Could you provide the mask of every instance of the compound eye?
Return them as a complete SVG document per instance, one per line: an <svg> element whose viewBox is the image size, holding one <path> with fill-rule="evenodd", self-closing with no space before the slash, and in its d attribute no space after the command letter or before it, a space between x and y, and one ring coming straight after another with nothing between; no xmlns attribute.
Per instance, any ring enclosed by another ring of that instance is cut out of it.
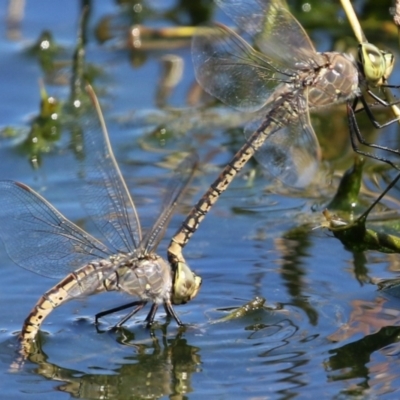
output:
<svg viewBox="0 0 400 400"><path fill-rule="evenodd" d="M383 80L386 76L388 69L386 64L386 60L385 53L377 48L377 47L369 43L365 43L359 45L359 61L362 66L364 74L366 79L370 84L377 85L381 84Z"/></svg>

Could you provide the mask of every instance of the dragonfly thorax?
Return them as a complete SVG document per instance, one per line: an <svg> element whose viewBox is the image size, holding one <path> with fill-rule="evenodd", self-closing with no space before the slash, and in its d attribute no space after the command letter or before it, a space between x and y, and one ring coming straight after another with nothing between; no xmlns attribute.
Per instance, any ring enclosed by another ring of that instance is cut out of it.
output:
<svg viewBox="0 0 400 400"><path fill-rule="evenodd" d="M118 285L121 290L131 295L140 297L142 300L151 301L155 303L162 303L165 299L169 299L171 291L172 282L171 269L168 263L160 257L152 254L150 256L142 259L136 260L126 266L119 269L122 273L119 277Z"/></svg>
<svg viewBox="0 0 400 400"><path fill-rule="evenodd" d="M332 52L322 54L328 59L326 65L319 70L309 87L308 98L310 108L317 108L331 105L334 103L343 102L355 97L359 94L359 75L357 66L353 57L345 54Z"/></svg>
<svg viewBox="0 0 400 400"><path fill-rule="evenodd" d="M108 261L113 264L116 265L123 263L127 260L131 259L135 257L135 254L133 253L126 254L118 253L119 254L115 254L108 257Z"/></svg>
<svg viewBox="0 0 400 400"><path fill-rule="evenodd" d="M171 269L168 263L160 257L154 254L149 254L147 257L139 259L135 258L124 262L116 269L114 277L108 281L115 285L115 290L119 290L125 292L130 295L139 297L140 299L160 304L170 297L172 282Z"/></svg>

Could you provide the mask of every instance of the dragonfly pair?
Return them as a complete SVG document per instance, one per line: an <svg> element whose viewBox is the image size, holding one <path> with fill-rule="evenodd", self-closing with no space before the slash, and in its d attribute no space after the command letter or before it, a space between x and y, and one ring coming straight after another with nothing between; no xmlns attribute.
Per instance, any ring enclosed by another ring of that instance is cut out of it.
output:
<svg viewBox="0 0 400 400"><path fill-rule="evenodd" d="M158 306L163 304L168 314L181 324L171 305L187 302L197 296L202 280L190 270L182 254L182 250L216 200L253 155L274 174L290 185L305 186L319 166L320 150L309 116L309 110L325 107L338 102L348 102L350 120L354 115L351 105L354 99L361 99L366 106L359 86L377 84L379 80L370 81L364 70L349 55L338 53L317 53L301 25L278 0L216 0L217 4L246 32L253 37L260 53L229 28L220 25L207 33L201 32L193 41L193 59L197 79L206 90L224 102L241 110L257 112L257 117L247 130L247 141L191 211L172 240L168 252L169 265L154 252L183 188L190 178L194 161L189 159L175 182L171 193L164 202L161 215L152 231L142 238L138 216L113 154L98 104L90 88L89 92L97 110L85 115L84 138L87 154L83 162L85 185L80 193L83 205L99 230L105 237L105 243L100 242L67 220L40 196L24 185L8 181L0 182L1 223L4 228L0 233L10 255L17 264L39 274L57 278L67 276L41 298L26 320L21 333L24 355L29 354L31 344L44 319L54 308L74 297L118 289L141 299L111 311L121 310L129 306L137 307L119 323L123 323L148 302L153 304L147 318L148 325L152 323ZM391 59L376 49L382 73L386 77L391 68ZM373 58L368 50L365 54L364 63ZM101 141L98 132L104 132ZM358 130L351 134L360 136Z"/></svg>

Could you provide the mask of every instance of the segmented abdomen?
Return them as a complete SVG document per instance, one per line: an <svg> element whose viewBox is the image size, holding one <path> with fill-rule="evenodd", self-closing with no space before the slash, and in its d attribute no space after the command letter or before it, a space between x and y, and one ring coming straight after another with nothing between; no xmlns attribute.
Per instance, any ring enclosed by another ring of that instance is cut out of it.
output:
<svg viewBox="0 0 400 400"><path fill-rule="evenodd" d="M84 295L88 295L106 290L103 284L105 277L105 271L108 270L103 263L94 263L87 265L68 275L40 298L24 322L20 336L22 348L27 355L29 353L30 343L35 337L39 330L41 325L46 317L57 307L69 300ZM113 264L106 262L110 266Z"/></svg>

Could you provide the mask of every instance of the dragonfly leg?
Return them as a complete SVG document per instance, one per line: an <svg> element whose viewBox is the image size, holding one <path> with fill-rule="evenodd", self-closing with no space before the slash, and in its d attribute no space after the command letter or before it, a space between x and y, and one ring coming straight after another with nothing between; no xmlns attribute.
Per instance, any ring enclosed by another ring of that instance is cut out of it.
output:
<svg viewBox="0 0 400 400"><path fill-rule="evenodd" d="M145 320L147 323L146 328L150 328L152 325L154 321L154 320L158 307L159 306L155 303L154 302Z"/></svg>
<svg viewBox="0 0 400 400"><path fill-rule="evenodd" d="M176 313L171 303L169 302L165 302L164 305L165 310L168 316L173 317L178 325L180 326L184 326L184 325Z"/></svg>
<svg viewBox="0 0 400 400"><path fill-rule="evenodd" d="M370 107L363 96L361 96L360 99L363 105L363 109L367 114L374 127L377 129L381 129L386 127L394 123L399 121L400 117L397 117L383 124L381 124L377 121L372 113L372 112ZM398 104L400 101L396 101L392 103L387 102L383 100L372 92L368 91L369 95L374 98L377 102L385 107L390 107L390 106Z"/></svg>
<svg viewBox="0 0 400 400"><path fill-rule="evenodd" d="M144 301L142 302L134 302L137 303L137 307L135 308L117 323L114 327L114 329L116 329L120 327L128 320L134 315L142 309L142 308L148 303Z"/></svg>
<svg viewBox="0 0 400 400"><path fill-rule="evenodd" d="M359 129L356 119L354 110L354 106L350 105L350 103L347 103L347 113L350 132L350 136L352 147L355 152L364 156L378 160L386 163L398 170L399 168L392 162L386 158L377 156L371 153L362 151L358 147L358 143L360 143L371 148L377 149L400 155L400 152L397 150L375 144L367 142L362 135Z"/></svg>
<svg viewBox="0 0 400 400"><path fill-rule="evenodd" d="M98 313L95 316L95 324L97 325L100 318L104 317L105 316L119 311L124 310L128 308L140 305L143 302L139 301L135 301L130 303L117 307Z"/></svg>
<svg viewBox="0 0 400 400"><path fill-rule="evenodd" d="M361 219L365 219L365 221L367 217L376 204L380 202L385 195L389 192L400 179L400 172L389 184L381 194L375 200L368 208L367 210L363 212L363 214L359 217L360 221Z"/></svg>

